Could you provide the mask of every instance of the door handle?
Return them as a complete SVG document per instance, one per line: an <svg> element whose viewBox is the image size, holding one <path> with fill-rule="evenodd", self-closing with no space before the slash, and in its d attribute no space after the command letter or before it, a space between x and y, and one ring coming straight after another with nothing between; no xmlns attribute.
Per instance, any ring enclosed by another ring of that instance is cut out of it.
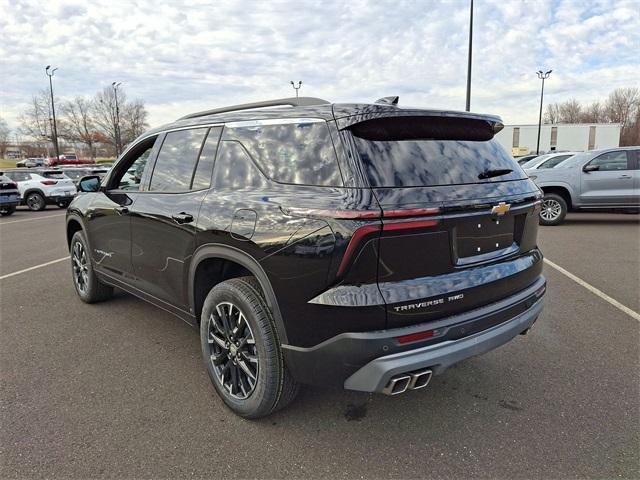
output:
<svg viewBox="0 0 640 480"><path fill-rule="evenodd" d="M129 213L129 211L128 207L124 206L118 206L120 207L116 207L115 210L118 215L124 215Z"/></svg>
<svg viewBox="0 0 640 480"><path fill-rule="evenodd" d="M183 224L193 222L194 219L192 215L184 212L180 212L180 213L173 215L172 214L172 218L176 223L180 224Z"/></svg>
<svg viewBox="0 0 640 480"><path fill-rule="evenodd" d="M624 174L618 177L620 179L630 179L632 178L631 175Z"/></svg>

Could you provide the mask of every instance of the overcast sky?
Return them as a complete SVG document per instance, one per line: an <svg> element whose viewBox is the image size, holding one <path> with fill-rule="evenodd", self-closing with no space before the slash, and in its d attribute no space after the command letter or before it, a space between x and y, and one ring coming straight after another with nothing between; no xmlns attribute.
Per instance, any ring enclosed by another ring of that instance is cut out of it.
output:
<svg viewBox="0 0 640 480"><path fill-rule="evenodd" d="M225 105L293 95L289 80L303 80L301 94L336 101L372 101L382 96L400 95L400 104L463 110L465 102L469 8L467 0L440 2L431 0L395 1L264 1L236 0L172 2L139 0L129 3L114 0L68 1L32 1L0 0L0 47L1 115L15 128L18 115L33 94L48 86L44 68L48 63L59 68L54 77L55 93L62 98L91 94L114 81L122 81L128 95L145 100L153 127L190 112ZM546 88L546 102L562 101L573 97L585 102L605 97L614 87L640 86L640 0L619 1L555 0L475 0L472 93L472 111L500 114L507 123L537 123L540 82L534 73L539 69L554 69Z"/></svg>

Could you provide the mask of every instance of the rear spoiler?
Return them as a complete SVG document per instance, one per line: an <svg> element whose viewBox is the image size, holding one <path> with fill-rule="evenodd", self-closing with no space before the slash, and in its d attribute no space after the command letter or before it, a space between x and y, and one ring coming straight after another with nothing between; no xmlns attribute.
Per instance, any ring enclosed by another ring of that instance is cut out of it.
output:
<svg viewBox="0 0 640 480"><path fill-rule="evenodd" d="M501 118L496 116L471 114L464 112L446 112L423 110L410 110L386 109L382 111L374 111L335 119L340 130L349 129L355 136L368 140L416 140L421 139L444 140L467 140L484 141L492 139L494 135L504 128Z"/></svg>

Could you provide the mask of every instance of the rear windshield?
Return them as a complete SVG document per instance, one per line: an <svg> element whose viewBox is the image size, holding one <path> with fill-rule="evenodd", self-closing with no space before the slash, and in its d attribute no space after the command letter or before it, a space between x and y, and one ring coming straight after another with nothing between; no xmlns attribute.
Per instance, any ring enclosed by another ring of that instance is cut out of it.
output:
<svg viewBox="0 0 640 480"><path fill-rule="evenodd" d="M43 177L53 179L64 179L68 178L64 173L60 172L42 172L39 174Z"/></svg>
<svg viewBox="0 0 640 480"><path fill-rule="evenodd" d="M446 132L437 131L438 139L426 138L413 138L426 131L418 125L416 136L405 130L412 127L405 125L403 132L395 138L387 136L360 135L360 131L352 130L353 138L371 186L378 187L397 187L430 186L495 182L527 178L517 163L495 139L481 139L480 134L472 133L475 139L465 139L463 131L457 128L451 140L446 139Z"/></svg>

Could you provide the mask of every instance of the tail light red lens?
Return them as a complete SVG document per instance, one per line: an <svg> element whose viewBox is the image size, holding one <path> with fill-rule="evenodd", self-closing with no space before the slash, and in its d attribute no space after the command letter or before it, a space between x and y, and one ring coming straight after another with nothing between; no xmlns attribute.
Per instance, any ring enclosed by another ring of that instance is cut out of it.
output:
<svg viewBox="0 0 640 480"><path fill-rule="evenodd" d="M43 180L39 183L41 183L45 185L51 186L52 185L56 185L57 183L57 181L51 180Z"/></svg>

